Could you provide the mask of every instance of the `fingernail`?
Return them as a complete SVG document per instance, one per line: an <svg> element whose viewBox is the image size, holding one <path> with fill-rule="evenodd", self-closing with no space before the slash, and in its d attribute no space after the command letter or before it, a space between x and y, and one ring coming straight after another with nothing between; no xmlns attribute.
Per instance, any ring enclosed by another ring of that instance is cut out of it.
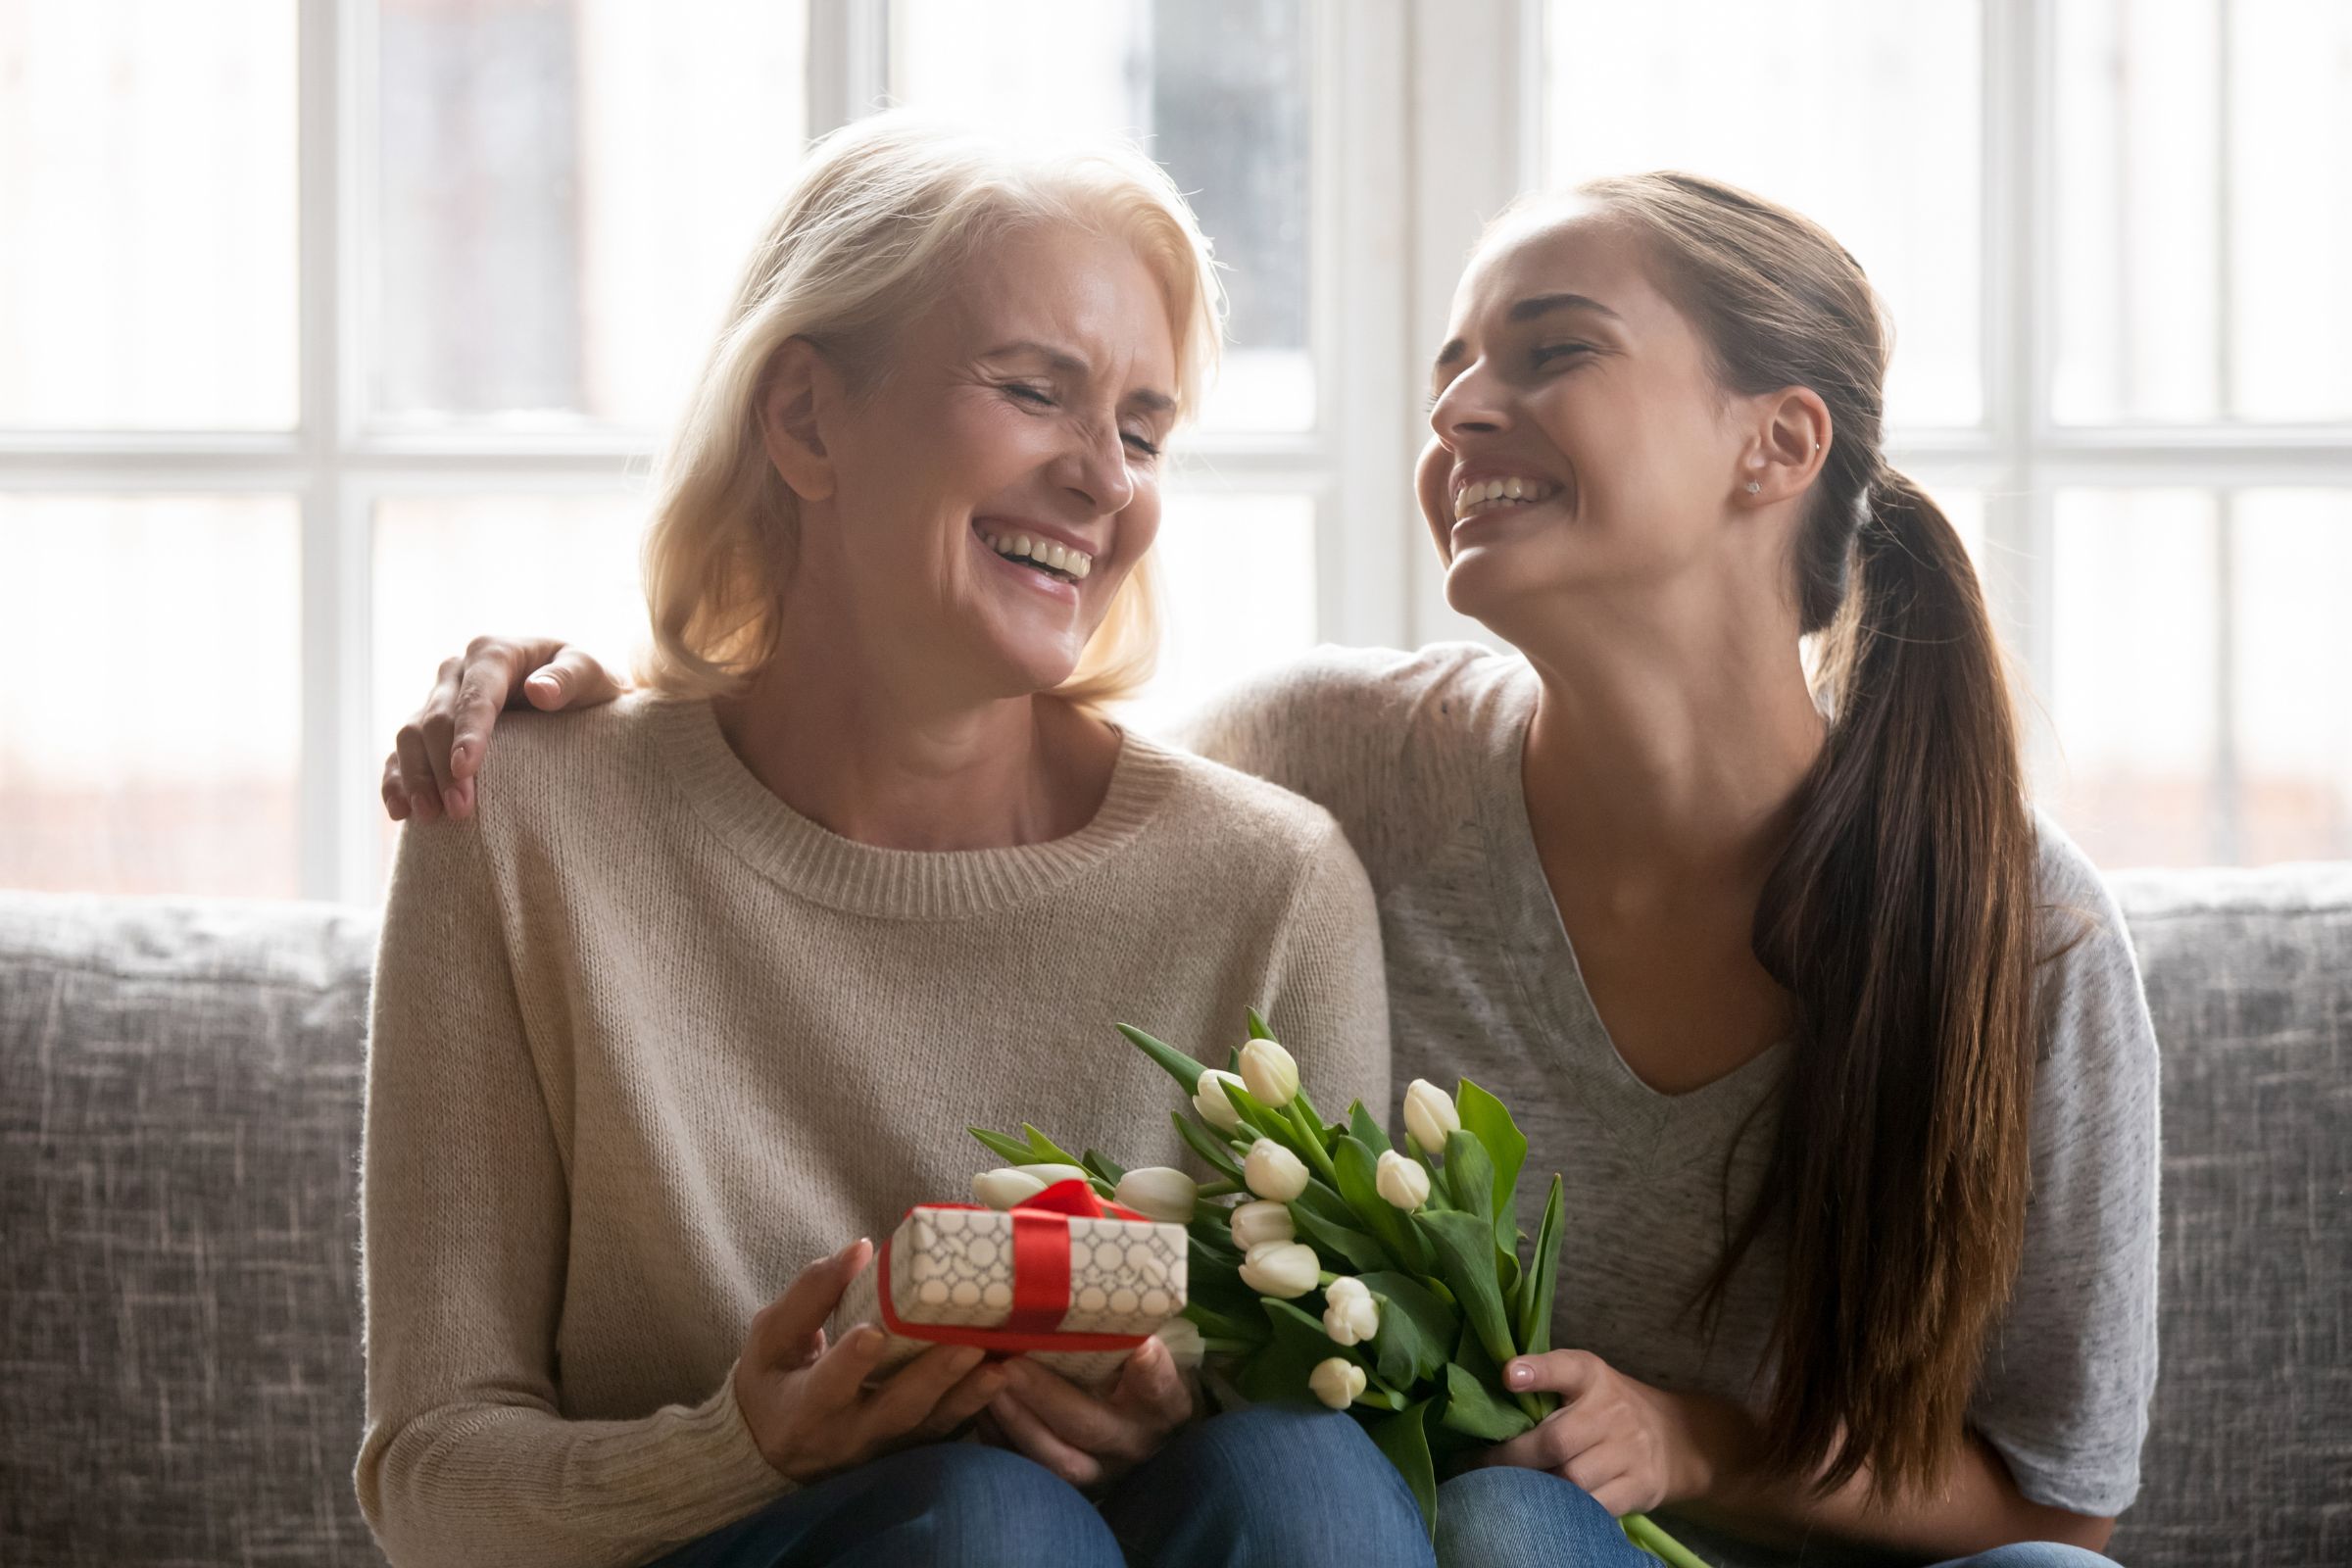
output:
<svg viewBox="0 0 2352 1568"><path fill-rule="evenodd" d="M858 1353L872 1353L879 1350L885 1339L884 1332L876 1326L866 1325L856 1330L856 1344L854 1348Z"/></svg>
<svg viewBox="0 0 2352 1568"><path fill-rule="evenodd" d="M1533 1369L1523 1362L1514 1361L1506 1370L1506 1381L1512 1388L1525 1388L1533 1379Z"/></svg>
<svg viewBox="0 0 2352 1568"><path fill-rule="evenodd" d="M847 1245L835 1254L832 1260L837 1263L847 1262L865 1242L865 1238L859 1238Z"/></svg>
<svg viewBox="0 0 2352 1568"><path fill-rule="evenodd" d="M452 748L451 762L453 767L461 766L469 760L471 754L469 746L465 744L460 744Z"/></svg>
<svg viewBox="0 0 2352 1568"><path fill-rule="evenodd" d="M467 784L455 784L448 793L447 802L453 810L470 809L471 805L471 786Z"/></svg>

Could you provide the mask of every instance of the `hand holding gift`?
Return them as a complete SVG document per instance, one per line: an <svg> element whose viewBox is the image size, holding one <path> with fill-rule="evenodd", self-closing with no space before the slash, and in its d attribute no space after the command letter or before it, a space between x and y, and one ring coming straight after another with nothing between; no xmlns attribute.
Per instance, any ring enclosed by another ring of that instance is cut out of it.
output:
<svg viewBox="0 0 2352 1568"><path fill-rule="evenodd" d="M804 1269L784 1294L756 1316L733 1375L733 1394L760 1454L785 1478L804 1484L846 1469L899 1445L942 1438L988 1403L1003 1386L1002 1370L981 1365L983 1351L962 1347L937 1346L874 1388L865 1387L881 1358L886 1337L874 1327L854 1328L829 1346L823 1324L852 1280L861 1275L872 1250L862 1240Z"/></svg>

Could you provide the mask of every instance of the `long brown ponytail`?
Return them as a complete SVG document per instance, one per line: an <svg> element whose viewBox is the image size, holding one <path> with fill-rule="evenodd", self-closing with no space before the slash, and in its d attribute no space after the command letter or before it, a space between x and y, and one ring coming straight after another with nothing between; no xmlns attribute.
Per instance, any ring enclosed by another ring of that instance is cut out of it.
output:
<svg viewBox="0 0 2352 1568"><path fill-rule="evenodd" d="M1770 1465L1833 1489L1864 1473L1880 1495L1935 1484L1963 1442L1965 1412L1991 1328L2013 1283L2023 1245L2034 1057L2034 842L2006 675L1972 564L1944 514L1881 456L1886 338L1876 296L1857 264L1824 230L1796 214L1714 181L1668 173L1593 182L1579 193L1638 225L1665 268L1667 290L1708 339L1723 385L1744 395L1804 384L1828 404L1834 434L1791 562L1802 631L1820 635L1816 695L1833 720L1788 846L1769 875L1756 910L1751 947L1763 966L1795 1000L1795 1046L1762 1185L1701 1297L1716 1309L1740 1261L1774 1225L1785 1228L1788 1260L1769 1346L1775 1372L1764 1416Z"/></svg>

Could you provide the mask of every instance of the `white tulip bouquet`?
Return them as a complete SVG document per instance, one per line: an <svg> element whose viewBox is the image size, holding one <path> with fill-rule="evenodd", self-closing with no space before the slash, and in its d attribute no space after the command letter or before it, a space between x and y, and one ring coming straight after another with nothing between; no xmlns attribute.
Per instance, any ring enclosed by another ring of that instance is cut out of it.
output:
<svg viewBox="0 0 2352 1568"><path fill-rule="evenodd" d="M1454 1096L1417 1079L1405 1095L1406 1149L1400 1152L1358 1101L1343 1124L1326 1123L1300 1089L1298 1066L1252 1008L1248 1042L1218 1070L1126 1024L1119 1030L1189 1095L1191 1114L1172 1112L1178 1133L1221 1179L1201 1186L1168 1166L1127 1170L1094 1150L1075 1157L1029 1125L1021 1140L975 1128L974 1137L1013 1165L975 1178L981 1201L1006 1207L1054 1180L1083 1176L1102 1194L1152 1218L1189 1227L1189 1318L1248 1400L1314 1399L1353 1414L1404 1478L1434 1533L1438 1478L1478 1450L1519 1435L1558 1407L1555 1394L1504 1392L1499 1370L1515 1356L1549 1350L1563 1203L1562 1179L1555 1173L1530 1257L1522 1261L1514 1193L1529 1147L1500 1100L1465 1079ZM1678 1568L1705 1566L1641 1513L1619 1521L1632 1542Z"/></svg>

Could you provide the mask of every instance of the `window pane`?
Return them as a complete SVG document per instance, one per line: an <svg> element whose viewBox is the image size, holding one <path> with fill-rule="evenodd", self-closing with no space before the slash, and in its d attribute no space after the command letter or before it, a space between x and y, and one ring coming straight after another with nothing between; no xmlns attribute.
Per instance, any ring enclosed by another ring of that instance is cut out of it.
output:
<svg viewBox="0 0 2352 1568"><path fill-rule="evenodd" d="M2352 269L2352 10L2337 0L2265 0L2259 5L2187 0L2156 8L2113 0L2068 0L2057 10L2058 244L2056 412L2066 421L2336 420L2352 416L2352 305L2340 281Z"/></svg>
<svg viewBox="0 0 2352 1568"><path fill-rule="evenodd" d="M805 7L776 0L682 0L660 7L609 0L376 0L378 114L368 385L374 413L402 424L531 427L594 422L658 429L674 419L719 324L736 274L789 179L805 137Z"/></svg>
<svg viewBox="0 0 2352 1568"><path fill-rule="evenodd" d="M0 682L0 885L56 891L285 897L299 893L298 785L301 712L300 541L297 508L285 497L215 496L67 497L0 495L0 663L51 676Z"/></svg>
<svg viewBox="0 0 2352 1568"><path fill-rule="evenodd" d="M172 0L11 0L0 7L0 425L42 428L287 428L295 421L297 395L295 8L291 0L229 0L195 6Z"/></svg>
<svg viewBox="0 0 2352 1568"><path fill-rule="evenodd" d="M2216 842L2220 630L2217 598L2217 524L2214 498L2199 491L2067 491L2055 500L2052 715L2059 749L2056 777L2042 781L2044 802L2101 866L2206 863L2218 858Z"/></svg>
<svg viewBox="0 0 2352 1568"><path fill-rule="evenodd" d="M1310 35L1304 0L898 0L893 9L892 92L901 103L1024 133L1121 133L1141 140L1188 194L1224 269L1232 307L1231 347L1203 421L1210 428L1268 431L1309 429L1316 417L1308 336Z"/></svg>
<svg viewBox="0 0 2352 1568"><path fill-rule="evenodd" d="M1897 344L1887 388L1889 421L1899 425L1971 425L1983 416L1980 359L1980 15L1974 0L1892 6L1878 0L1788 0L1765 15L1746 0L1697 0L1642 7L1597 0L1549 0L1546 41L1547 183L1563 186L1595 176L1676 168L1727 180L1798 210L1822 223L1858 258L1892 311Z"/></svg>
<svg viewBox="0 0 2352 1568"><path fill-rule="evenodd" d="M2352 491L2258 491L2239 494L2230 502L2235 645L2232 662L2237 858L2249 863L2307 858L2352 858L2352 697L2345 688L2352 673L2352 622L2341 611L2352 598Z"/></svg>
<svg viewBox="0 0 2352 1568"><path fill-rule="evenodd" d="M1302 654L1317 643L1313 499L1296 495L1178 495L1170 496L1155 551L1163 592L1163 643L1157 677L1121 716L1144 730L1162 730L1240 678Z"/></svg>
<svg viewBox="0 0 2352 1568"><path fill-rule="evenodd" d="M387 496L374 509L370 735L388 752L396 730L429 696L441 661L461 652L472 636L560 634L621 668L646 640L647 617L637 561L645 505L630 495L507 495ZM386 867L398 828L378 813Z"/></svg>

